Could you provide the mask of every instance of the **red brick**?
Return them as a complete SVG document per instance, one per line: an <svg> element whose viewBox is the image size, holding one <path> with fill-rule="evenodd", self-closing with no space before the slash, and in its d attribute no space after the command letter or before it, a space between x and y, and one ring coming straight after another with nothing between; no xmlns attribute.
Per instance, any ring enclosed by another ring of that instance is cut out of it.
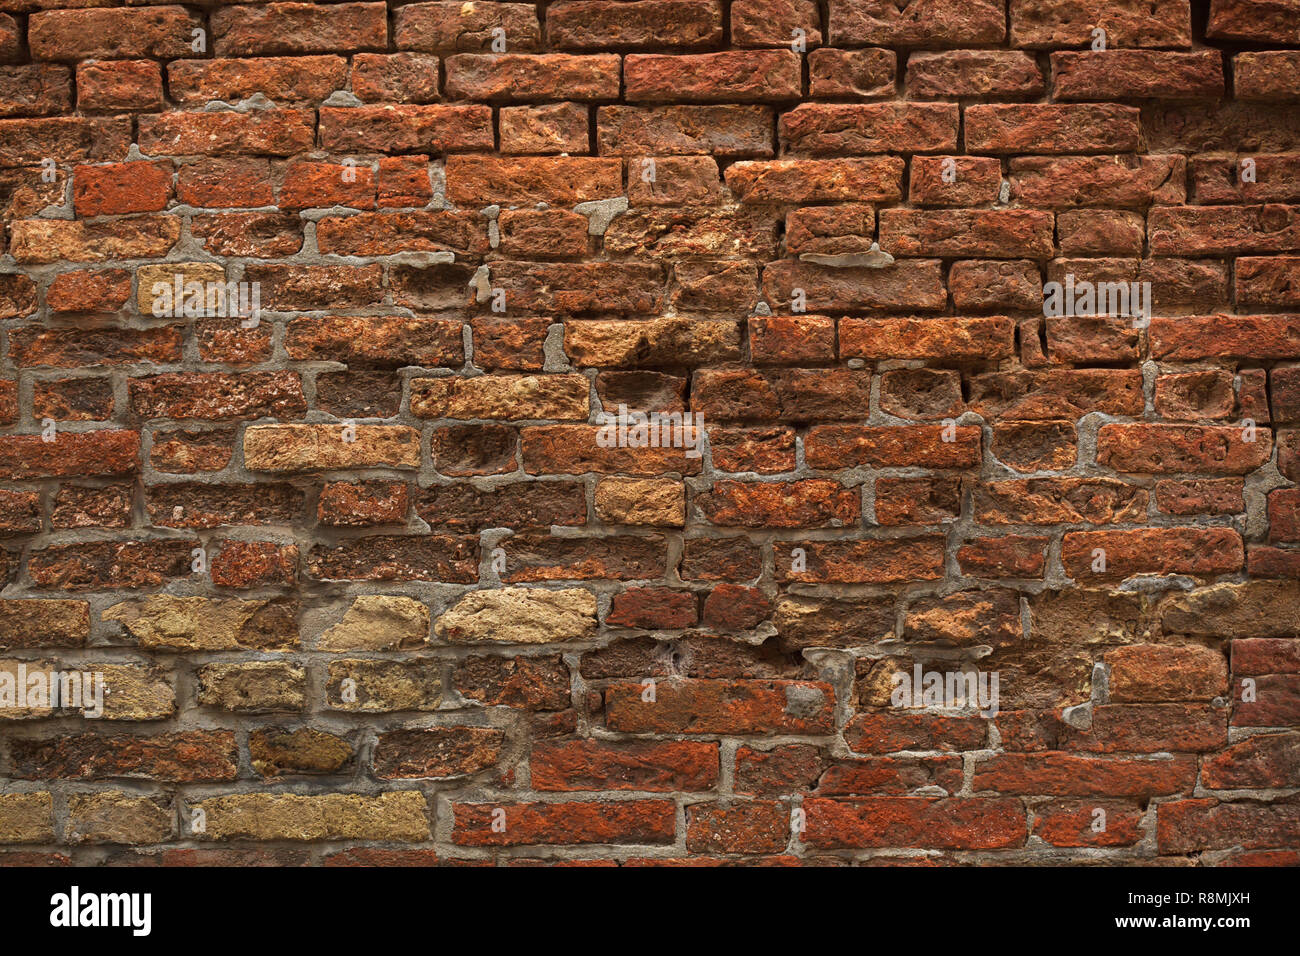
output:
<svg viewBox="0 0 1300 956"><path fill-rule="evenodd" d="M1200 529L1186 528L1168 528L1127 531L1070 532L1066 534L1062 549L1062 560L1069 575L1082 581L1116 579L1135 574L1183 574L1209 576L1231 573L1242 569L1245 560L1241 536L1234 530L1223 528ZM1092 571L1098 548L1105 552L1105 571Z"/></svg>
<svg viewBox="0 0 1300 956"><path fill-rule="evenodd" d="M675 830L675 804L664 800L635 800L623 802L591 802L475 804L455 803L450 807L454 822L451 842L465 846L507 846L537 844L665 844L673 842ZM494 832L493 817L504 821L504 827Z"/></svg>
<svg viewBox="0 0 1300 956"><path fill-rule="evenodd" d="M202 160L180 166L177 176L177 198L192 206L222 208L272 205L274 200L270 163L260 159L218 159Z"/></svg>
<svg viewBox="0 0 1300 956"><path fill-rule="evenodd" d="M744 369L701 369L695 374L691 407L708 419L775 421L833 420L862 417L860 411L866 407L870 386L870 376L858 369L834 368L830 369L770 369L761 371Z"/></svg>
<svg viewBox="0 0 1300 956"><path fill-rule="evenodd" d="M1179 480L1166 479L1156 482L1155 497L1158 508L1163 512L1180 515L1205 513L1210 514L1234 514L1244 511L1244 483L1239 479L1201 479Z"/></svg>
<svg viewBox="0 0 1300 956"><path fill-rule="evenodd" d="M47 115L68 111L72 102L71 74L68 68L51 64L34 64L18 66L0 66L0 115L17 117Z"/></svg>
<svg viewBox="0 0 1300 956"><path fill-rule="evenodd" d="M378 203L380 207L424 207L432 198L432 187L429 177L428 156L401 156L397 157L384 157L379 160L377 177Z"/></svg>
<svg viewBox="0 0 1300 956"><path fill-rule="evenodd" d="M47 302L53 312L65 312L116 311L125 305L131 296L131 273L123 269L98 270L82 270L61 273L51 282L46 294Z"/></svg>
<svg viewBox="0 0 1300 956"><path fill-rule="evenodd" d="M959 114L957 107L951 104L818 104L804 103L781 115L779 131L781 138L791 152L825 155L881 152L946 152L956 149Z"/></svg>
<svg viewBox="0 0 1300 956"><path fill-rule="evenodd" d="M619 92L619 58L613 55L527 54L458 54L446 59L445 92L449 98L500 101L515 101L563 99L589 101L617 99Z"/></svg>
<svg viewBox="0 0 1300 956"><path fill-rule="evenodd" d="M1257 468L1270 459L1272 448L1272 435L1267 429L1259 429L1252 435L1240 426L1194 426L1143 424L1109 424L1098 431L1097 459L1099 463L1121 472L1154 474L1188 472L1219 474L1244 474Z"/></svg>
<svg viewBox="0 0 1300 956"><path fill-rule="evenodd" d="M756 750L746 746L737 747L736 755L735 788L737 792L767 795L787 794L814 786L824 767L825 762L816 747L795 744L779 746L767 751Z"/></svg>
<svg viewBox="0 0 1300 956"><path fill-rule="evenodd" d="M987 537L970 540L957 550L957 558L963 573L979 577L990 577L1037 578L1042 576L1045 564L1043 551L1048 539L1043 537L1009 535L1000 537Z"/></svg>
<svg viewBox="0 0 1300 956"><path fill-rule="evenodd" d="M697 602L693 592L675 591L665 588L630 588L613 596L610 611L606 618L606 624L617 627L659 628L672 629L693 626L697 621Z"/></svg>
<svg viewBox="0 0 1300 956"><path fill-rule="evenodd" d="M394 54L358 54L354 56L351 81L353 93L365 102L425 103L438 100L439 63L437 57L416 53L403 52Z"/></svg>
<svg viewBox="0 0 1300 956"><path fill-rule="evenodd" d="M339 50L384 50L387 42L387 21L386 6L378 3L350 2L322 5L312 3L274 2L259 6L230 6L215 10L211 16L214 54L218 57L246 55L309 53Z"/></svg>
<svg viewBox="0 0 1300 956"><path fill-rule="evenodd" d="M82 118L76 117L48 117L50 118L0 120L0 165L8 167L40 164L47 157L63 163L80 161L121 159L125 155L130 138L129 117Z"/></svg>
<svg viewBox="0 0 1300 956"><path fill-rule="evenodd" d="M28 43L34 59L52 60L171 58L187 56L190 51L191 30L203 24L199 18L181 6L166 5L137 8L57 10L34 13L28 22Z"/></svg>
<svg viewBox="0 0 1300 956"><path fill-rule="evenodd" d="M149 60L120 61L83 62L77 65L77 107L84 111L155 110L162 108L164 100L159 64Z"/></svg>
<svg viewBox="0 0 1300 956"><path fill-rule="evenodd" d="M911 580L932 580L942 576L943 542L939 537L915 537L851 541L795 541L772 545L777 580L805 583L877 584ZM806 570L794 570L794 548L800 548L806 555Z"/></svg>
<svg viewBox="0 0 1300 956"><path fill-rule="evenodd" d="M1295 22L1291 5L1284 1L1261 5L1247 3L1242 0L1212 0L1207 29L1207 36L1217 39L1223 39L1290 44L1300 43L1300 25Z"/></svg>
<svg viewBox="0 0 1300 956"><path fill-rule="evenodd" d="M771 130L773 115L770 107L745 105L722 105L718 106L665 106L661 107L603 106L597 110L598 151L603 155L652 155L708 153L721 157L751 156L760 157L773 155Z"/></svg>
<svg viewBox="0 0 1300 956"><path fill-rule="evenodd" d="M958 426L949 431L943 426L884 426L821 425L811 428L804 443L808 463L814 467L829 469L869 464L875 467L904 467L911 466L949 468L964 467L976 464L979 459L980 434L978 428L971 426Z"/></svg>
<svg viewBox="0 0 1300 956"><path fill-rule="evenodd" d="M533 788L541 791L630 790L646 792L708 791L714 788L718 778L718 748L716 744L689 742L640 742L612 743L582 740L545 742L533 747L530 762Z"/></svg>
<svg viewBox="0 0 1300 956"><path fill-rule="evenodd" d="M409 491L406 485L394 482L370 483L330 482L322 488L318 504L317 517L323 524L346 527L404 523L409 504Z"/></svg>
<svg viewBox="0 0 1300 956"><path fill-rule="evenodd" d="M391 105L347 108L321 107L320 112L320 142L325 149L335 152L447 152L493 148L491 109L480 105Z"/></svg>
<svg viewBox="0 0 1300 956"><path fill-rule="evenodd" d="M452 583L471 583L477 579L477 537L439 535L417 538L386 535L379 535L352 540L334 547L314 548L305 564L307 573L312 579L324 581L357 580L390 581L442 581Z"/></svg>
<svg viewBox="0 0 1300 956"><path fill-rule="evenodd" d="M291 587L296 583L300 552L296 545L280 545L273 542L239 541L227 541L211 558L209 573L214 586L234 588Z"/></svg>
<svg viewBox="0 0 1300 956"><path fill-rule="evenodd" d="M1236 681L1234 689L1235 702L1232 724L1237 727L1286 727L1296 725L1300 716L1300 675L1283 674L1279 675L1264 675L1252 679L1256 685L1254 691L1256 699L1252 701L1243 700L1244 688L1241 678Z"/></svg>
<svg viewBox="0 0 1300 956"><path fill-rule="evenodd" d="M170 540L113 541L51 546L32 554L29 563L29 574L36 587L69 590L134 589L159 587L171 581L189 577L192 572L192 551L199 542L195 540Z"/></svg>
<svg viewBox="0 0 1300 956"><path fill-rule="evenodd" d="M1296 344L1297 331L1300 327L1300 316L1236 316L1222 315L1171 319L1153 318L1149 329L1152 358L1176 361L1183 361L1207 358L1300 359L1300 345Z"/></svg>
<svg viewBox="0 0 1300 956"><path fill-rule="evenodd" d="M1184 198L1185 161L1182 157L1164 156L1138 156L1129 161L1114 157L1021 157L1010 160L1012 195L1024 203L1054 207L1088 206L1144 207L1154 203L1181 202Z"/></svg>
<svg viewBox="0 0 1300 956"><path fill-rule="evenodd" d="M447 160L448 197L457 203L469 206L492 203L515 205L533 204L539 202L568 206L581 202L614 197L622 193L622 163L616 160L578 157L556 159L527 157L455 156Z"/></svg>
<svg viewBox="0 0 1300 956"><path fill-rule="evenodd" d="M1157 753L1164 752L1206 752L1220 749L1227 744L1227 721L1224 713L1204 704L1162 704L1104 705L1094 708L1092 726L1088 732L1069 736L1067 745L1080 751Z"/></svg>
<svg viewBox="0 0 1300 956"><path fill-rule="evenodd" d="M881 713L860 714L852 718L845 730L846 740L853 750L890 752L908 750L936 750L948 752L980 749L986 743L988 722L977 717L959 717L934 714L887 712Z"/></svg>
<svg viewBox="0 0 1300 956"><path fill-rule="evenodd" d="M975 0L967 6L956 8L939 0L923 0L900 7L889 0L833 0L830 11L830 40L833 45L873 44L908 47L952 46L995 44L1005 39L1006 21L1003 5L995 0Z"/></svg>
<svg viewBox="0 0 1300 956"><path fill-rule="evenodd" d="M724 630L745 630L754 628L770 616L772 609L771 603L763 592L755 588L749 588L727 583L715 585L704 602L703 623L707 626Z"/></svg>
<svg viewBox="0 0 1300 956"><path fill-rule="evenodd" d="M1202 782L1206 788L1216 790L1280 788L1287 787L1300 767L1300 735L1293 733L1282 733L1253 736L1219 753L1204 759L1202 769Z"/></svg>
<svg viewBox="0 0 1300 956"><path fill-rule="evenodd" d="M883 526L910 525L934 525L958 518L961 507L961 482L955 475L932 478L879 478L875 490L875 513L876 523Z"/></svg>
<svg viewBox="0 0 1300 956"><path fill-rule="evenodd" d="M1167 207L1152 209L1148 221L1150 248L1153 255L1212 255L1230 251L1235 254L1286 252L1300 250L1300 207L1280 205L1252 205L1246 206Z"/></svg>
<svg viewBox="0 0 1300 956"><path fill-rule="evenodd" d="M694 505L710 523L721 526L764 527L839 527L856 525L860 516L860 495L836 482L814 479L786 483L762 482L715 481L710 490L692 496Z"/></svg>
<svg viewBox="0 0 1300 956"><path fill-rule="evenodd" d="M1053 801L1035 808L1034 833L1047 842L1058 847L1110 847L1131 846L1139 842L1143 835L1140 825L1143 815L1141 809L1131 804L1092 800L1088 801Z"/></svg>
<svg viewBox="0 0 1300 956"><path fill-rule="evenodd" d="M530 106L518 106L502 107L499 112L499 124L501 152L508 154L541 154L558 153L581 154L589 151L588 110L579 102Z"/></svg>
<svg viewBox="0 0 1300 956"><path fill-rule="evenodd" d="M1024 845L1027 830L1024 807L1019 800L1002 798L964 798L878 797L860 800L807 799L802 803L806 814L806 831L801 839L810 846L825 849L911 846L942 849L1005 849Z"/></svg>
<svg viewBox="0 0 1300 956"><path fill-rule="evenodd" d="M130 380L132 410L142 418L184 418L222 420L259 418L265 416L297 418L307 410L298 374L286 372L232 374L217 373L172 373Z"/></svg>
<svg viewBox="0 0 1300 956"><path fill-rule="evenodd" d="M1240 100L1290 100L1294 91L1286 79L1300 66L1300 52L1280 50L1238 53L1233 58L1234 94Z"/></svg>
<svg viewBox="0 0 1300 956"><path fill-rule="evenodd" d="M366 166L350 166L329 163L295 162L286 169L279 195L279 204L282 209L293 210L314 207L348 206L362 209L373 208L375 204L374 170Z"/></svg>
<svg viewBox="0 0 1300 956"><path fill-rule="evenodd" d="M266 154L274 156L288 156L311 148L314 138L314 118L311 112L297 109L269 109L246 112L192 112L146 115L139 117L139 146L147 154L224 156L228 154Z"/></svg>
<svg viewBox="0 0 1300 956"><path fill-rule="evenodd" d="M199 730L148 736L117 734L96 735L87 733L67 734L48 740L31 739L15 740L11 743L15 776L28 779L59 778L98 780L117 778L140 778L174 782L230 781L236 778L238 753L234 731L225 730Z"/></svg>
<svg viewBox="0 0 1300 956"><path fill-rule="evenodd" d="M1087 105L1009 104L1005 105L974 105L967 107L965 114L967 149L977 153L1110 153L1136 150L1139 144L1139 112L1136 108L1111 104Z"/></svg>
<svg viewBox="0 0 1300 956"><path fill-rule="evenodd" d="M913 758L903 757L875 757L838 762L830 766L817 783L816 791L820 795L830 796L849 795L902 795L923 787L939 787L951 792L961 788L962 776L962 759L955 756Z"/></svg>
<svg viewBox="0 0 1300 956"><path fill-rule="evenodd" d="M78 166L73 175L73 199L76 215L88 217L163 210L171 194L172 171L169 163L132 162L105 166Z"/></svg>
<svg viewBox="0 0 1300 956"><path fill-rule="evenodd" d="M1055 0L1010 0L1011 38L1013 45L1026 47L1085 46L1091 43L1091 32L1080 28L1079 23L1094 24L1105 29L1110 46L1139 47L1189 47L1192 36L1189 0Z"/></svg>
<svg viewBox="0 0 1300 956"><path fill-rule="evenodd" d="M1218 50L1206 50L1189 53L1128 50L1108 50L1104 52L1053 53L1051 57L1055 97L1060 100L1096 100L1144 98L1185 99L1222 96L1224 92L1223 56Z"/></svg>
<svg viewBox="0 0 1300 956"><path fill-rule="evenodd" d="M891 157L835 160L781 160L735 163L726 170L726 184L742 202L784 204L857 200L898 200L901 196L902 160Z"/></svg>
<svg viewBox="0 0 1300 956"><path fill-rule="evenodd" d="M896 58L892 51L880 49L854 50L822 49L810 51L808 57L810 93L815 97L853 96L858 98L889 97L895 93Z"/></svg>
<svg viewBox="0 0 1300 956"><path fill-rule="evenodd" d="M897 256L973 256L1046 259L1053 253L1053 216L1049 213L1031 210L947 211L930 211L891 209L881 211L879 231L881 246Z"/></svg>
<svg viewBox="0 0 1300 956"><path fill-rule="evenodd" d="M71 476L129 474L139 467L140 432L120 430L104 430L77 433L57 432L54 441L45 443L39 435L11 435L0 437L0 474L8 480Z"/></svg>
<svg viewBox="0 0 1300 956"><path fill-rule="evenodd" d="M688 55L630 54L624 58L624 95L628 102L667 101L717 103L776 101L797 99L801 93L800 56L788 50L776 51L738 51Z"/></svg>
<svg viewBox="0 0 1300 956"><path fill-rule="evenodd" d="M1189 799L1162 803L1157 810L1157 841L1161 853L1182 853L1237 847L1248 849L1291 846L1300 835L1300 804L1222 803L1214 799Z"/></svg>
<svg viewBox="0 0 1300 956"><path fill-rule="evenodd" d="M168 64L168 89L175 102L191 106L200 106L211 100L235 103L260 93L276 103L309 103L323 100L346 83L347 59L333 54L298 57L273 57L178 60Z"/></svg>
<svg viewBox="0 0 1300 956"><path fill-rule="evenodd" d="M744 47L790 47L793 37L800 35L808 49L822 44L821 15L818 6L813 0L735 0L730 9L731 38L734 45ZM796 29L803 32L796 35Z"/></svg>
<svg viewBox="0 0 1300 956"><path fill-rule="evenodd" d="M751 354L755 363L793 365L833 360L835 356L835 322L830 318L818 316L758 316L749 318L749 331Z"/></svg>
<svg viewBox="0 0 1300 956"><path fill-rule="evenodd" d="M642 684L615 684L605 690L605 720L611 730L633 733L708 734L825 734L831 731L834 693L830 685L807 682L666 680L656 683L654 703L644 702Z"/></svg>
<svg viewBox="0 0 1300 956"><path fill-rule="evenodd" d="M1044 80L1040 69L1033 56L1020 52L987 50L962 50L938 52L918 52L910 55L907 62L906 88L910 96L926 99L945 99L957 96L975 96L983 98L1037 97L1044 92Z"/></svg>
<svg viewBox="0 0 1300 956"><path fill-rule="evenodd" d="M790 811L784 804L773 802L734 802L727 806L704 804L693 804L688 811L687 834L687 848L694 853L779 853L787 847L790 825Z"/></svg>
<svg viewBox="0 0 1300 956"><path fill-rule="evenodd" d="M557 49L590 50L600 51L674 48L684 50L715 45L722 37L722 8L718 0L640 0L640 7L607 0L562 0L547 8L547 32L549 42Z"/></svg>

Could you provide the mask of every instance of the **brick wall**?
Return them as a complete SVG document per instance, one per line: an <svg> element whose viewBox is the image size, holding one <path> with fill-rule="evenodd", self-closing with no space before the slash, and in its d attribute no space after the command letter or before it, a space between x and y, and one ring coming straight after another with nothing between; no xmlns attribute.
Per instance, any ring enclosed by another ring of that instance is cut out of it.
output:
<svg viewBox="0 0 1300 956"><path fill-rule="evenodd" d="M6 226L0 276L0 583L0 862L468 863L529 861L819 863L1026 861L1297 863L1300 848L1300 1L1289 0L576 0L163 5L0 0L0 194ZM656 445L638 441L636 414L695 415Z"/></svg>

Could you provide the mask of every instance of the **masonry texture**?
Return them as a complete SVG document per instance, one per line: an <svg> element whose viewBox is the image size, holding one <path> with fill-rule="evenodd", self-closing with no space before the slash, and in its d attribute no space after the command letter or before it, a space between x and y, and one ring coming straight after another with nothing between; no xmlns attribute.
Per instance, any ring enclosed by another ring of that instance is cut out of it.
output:
<svg viewBox="0 0 1300 956"><path fill-rule="evenodd" d="M1300 0L579 0L159 5L109 0L0 0L0 704L0 864L989 864L1300 864ZM601 426L619 411L703 416L660 446L606 439ZM1053 285L1151 291L1146 309L1053 308ZM933 673L957 690L962 671L999 696L901 700L898 676ZM87 698L31 696L30 687L74 673L106 682L101 715ZM226 289L259 296L251 318L173 291Z"/></svg>

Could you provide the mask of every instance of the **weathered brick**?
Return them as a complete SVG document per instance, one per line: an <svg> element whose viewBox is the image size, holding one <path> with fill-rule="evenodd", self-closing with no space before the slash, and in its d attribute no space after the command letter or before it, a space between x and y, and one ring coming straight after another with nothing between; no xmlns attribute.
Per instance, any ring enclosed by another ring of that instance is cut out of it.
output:
<svg viewBox="0 0 1300 956"><path fill-rule="evenodd" d="M376 795L338 794L303 795L288 793L250 793L211 798L195 802L195 806L203 810L206 818L205 838L227 840L280 840L303 841L334 839L361 839L397 842L421 842L429 838L428 809L424 795L417 791L395 791Z"/></svg>
<svg viewBox="0 0 1300 956"><path fill-rule="evenodd" d="M781 116L779 130L781 139L790 151L816 155L888 152L931 152L950 151L956 148L959 114L956 106L949 104L887 104L802 104Z"/></svg>
<svg viewBox="0 0 1300 956"><path fill-rule="evenodd" d="M587 101L614 100L619 94L619 58L613 55L529 54L467 54L454 55L445 59L445 92L449 98L497 101L516 101L561 99Z"/></svg>
<svg viewBox="0 0 1300 956"><path fill-rule="evenodd" d="M310 3L274 2L259 6L232 6L219 8L210 16L215 56L309 53L346 49L355 50L383 50L387 42L387 18L385 6L377 3L351 2L323 6Z"/></svg>
<svg viewBox="0 0 1300 956"><path fill-rule="evenodd" d="M869 159L821 160L782 160L734 163L726 171L727 185L742 202L791 204L795 203L858 200L895 200L901 197L902 161L891 157Z"/></svg>
<svg viewBox="0 0 1300 956"><path fill-rule="evenodd" d="M770 107L747 105L721 105L717 106L662 106L658 107L602 106L597 110L597 129L599 150L602 155L632 155L710 153L719 157L740 156L764 157L773 155L771 129L773 115Z"/></svg>
<svg viewBox="0 0 1300 956"><path fill-rule="evenodd" d="M225 58L198 60L177 60L167 64L168 87L173 99L182 104L201 105L212 99L234 103L260 93L277 102L297 103L316 102L327 98L332 91L343 86L347 72L347 60L341 56L318 55L299 57L258 57L249 59Z"/></svg>
<svg viewBox="0 0 1300 956"><path fill-rule="evenodd" d="M1215 38L1293 44L1300 41L1300 26L1295 23L1290 6L1286 1L1262 5L1248 4L1240 0L1213 0L1206 35Z"/></svg>
<svg viewBox="0 0 1300 956"><path fill-rule="evenodd" d="M722 102L754 102L790 100L799 98L801 84L799 56L788 50L776 51L741 51L673 56L654 54L630 54L624 58L624 95L628 102L667 101L715 103Z"/></svg>
<svg viewBox="0 0 1300 956"><path fill-rule="evenodd" d="M244 436L244 461L251 470L274 471L328 470L357 467L381 467L414 468L419 466L419 435L412 429L403 426L261 425L248 428ZM347 431L350 426L356 432Z"/></svg>
<svg viewBox="0 0 1300 956"><path fill-rule="evenodd" d="M540 47L541 33L536 10L532 4L517 3L465 4L454 0L406 4L395 11L394 38L397 48L444 54L488 51L494 39L493 30L499 28L505 31L509 50L526 51Z"/></svg>
<svg viewBox="0 0 1300 956"><path fill-rule="evenodd" d="M504 846L540 844L666 844L673 841L675 830L675 804L665 800L634 800L609 803L597 802L579 802L507 804L503 806L504 828L493 826L497 805L489 804L455 803L451 806L454 822L452 842L467 846Z"/></svg>
<svg viewBox="0 0 1300 956"><path fill-rule="evenodd" d="M923 0L900 7L886 0L835 0L830 5L830 41L836 45L881 44L908 47L978 45L1002 42L1005 37L1006 24L1003 6L995 0L976 0L967 7L956 9L935 0Z"/></svg>
<svg viewBox="0 0 1300 956"><path fill-rule="evenodd" d="M274 156L286 156L309 149L313 144L314 119L311 111L296 109L269 109L245 113L233 112L193 112L144 115L139 118L139 141L142 151L150 154L222 156L228 154L266 154Z"/></svg>
<svg viewBox="0 0 1300 956"><path fill-rule="evenodd" d="M396 105L346 108L322 107L320 111L320 144L331 151L350 151L409 152L413 151L448 152L493 148L492 112L487 106L469 105Z"/></svg>
<svg viewBox="0 0 1300 956"><path fill-rule="evenodd" d="M157 110L163 107L164 99L160 68L157 63L147 60L85 62L78 64L76 74L78 108L84 111Z"/></svg>
<svg viewBox="0 0 1300 956"><path fill-rule="evenodd" d="M1026 53L1006 51L961 50L948 52L918 52L910 55L907 64L906 89L911 96L927 99L944 99L956 96L977 96L983 98L1036 97L1044 92L1043 76L1035 59Z"/></svg>
<svg viewBox="0 0 1300 956"><path fill-rule="evenodd" d="M1167 528L1129 531L1068 532L1063 542L1062 559L1068 573L1080 581L1116 579L1136 574L1185 574L1207 576L1230 573L1240 570L1245 562L1240 534L1230 529ZM1104 553L1104 568L1098 563L1099 551Z"/></svg>
<svg viewBox="0 0 1300 956"><path fill-rule="evenodd" d="M811 51L808 58L810 93L817 97L850 96L864 98L893 96L895 89L895 57L891 50L879 49L852 50L821 49Z"/></svg>
<svg viewBox="0 0 1300 956"><path fill-rule="evenodd" d="M806 829L802 839L809 845L823 849L889 846L919 846L949 849L1002 849L1024 845L1026 829L1025 811L1019 800L1005 798L969 798L877 797L853 801L818 798L805 800Z"/></svg>
<svg viewBox="0 0 1300 956"><path fill-rule="evenodd" d="M643 702L641 684L617 684L605 690L605 719L610 729L623 732L687 734L745 734L768 733L813 734L830 732L834 691L826 684L777 681L716 681L685 680L658 684L653 704Z"/></svg>
<svg viewBox="0 0 1300 956"><path fill-rule="evenodd" d="M476 774L491 768L501 757L505 733L495 729L471 727L451 727L392 731L379 736L373 757L374 774L382 779L447 778Z"/></svg>
<svg viewBox="0 0 1300 956"><path fill-rule="evenodd" d="M1109 45L1128 47L1189 47L1192 37L1190 5L1187 0L1172 0L1103 2L1099 0L1011 0L1009 6L1012 44L1025 47L1086 46L1092 42L1091 27L1105 29Z"/></svg>
<svg viewBox="0 0 1300 956"><path fill-rule="evenodd" d="M665 791L706 791L715 787L720 769L717 744L690 742L634 742L617 744L592 741L553 741L534 746L530 762L534 789L545 791L570 791L624 789L646 792Z"/></svg>
<svg viewBox="0 0 1300 956"><path fill-rule="evenodd" d="M1223 63L1220 52L1210 50L1187 53L1112 50L1103 52L1055 53L1051 57L1055 97L1064 100L1094 100L1142 98L1185 99L1221 96L1224 91Z"/></svg>
<svg viewBox="0 0 1300 956"><path fill-rule="evenodd" d="M47 60L170 58L186 56L190 52L191 30L202 23L199 18L181 6L166 5L144 8L55 10L34 13L29 22L28 41L33 58Z"/></svg>
<svg viewBox="0 0 1300 956"><path fill-rule="evenodd" d="M1005 154L1032 151L1043 153L1110 153L1136 150L1139 143L1139 112L1136 108L1111 104L1085 105L1028 104L974 105L966 108L965 115L967 148L972 152Z"/></svg>

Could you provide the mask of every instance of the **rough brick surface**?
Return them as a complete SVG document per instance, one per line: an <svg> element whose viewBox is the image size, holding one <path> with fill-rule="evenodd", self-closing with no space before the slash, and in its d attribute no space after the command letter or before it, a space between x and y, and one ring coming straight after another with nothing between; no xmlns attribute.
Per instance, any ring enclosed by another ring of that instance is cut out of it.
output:
<svg viewBox="0 0 1300 956"><path fill-rule="evenodd" d="M203 3L21 0L0 20L0 829L11 858L104 863L711 863L1211 865L1294 860L1300 845L1300 12L1295 0L625 0ZM73 697L100 674L110 694Z"/></svg>

